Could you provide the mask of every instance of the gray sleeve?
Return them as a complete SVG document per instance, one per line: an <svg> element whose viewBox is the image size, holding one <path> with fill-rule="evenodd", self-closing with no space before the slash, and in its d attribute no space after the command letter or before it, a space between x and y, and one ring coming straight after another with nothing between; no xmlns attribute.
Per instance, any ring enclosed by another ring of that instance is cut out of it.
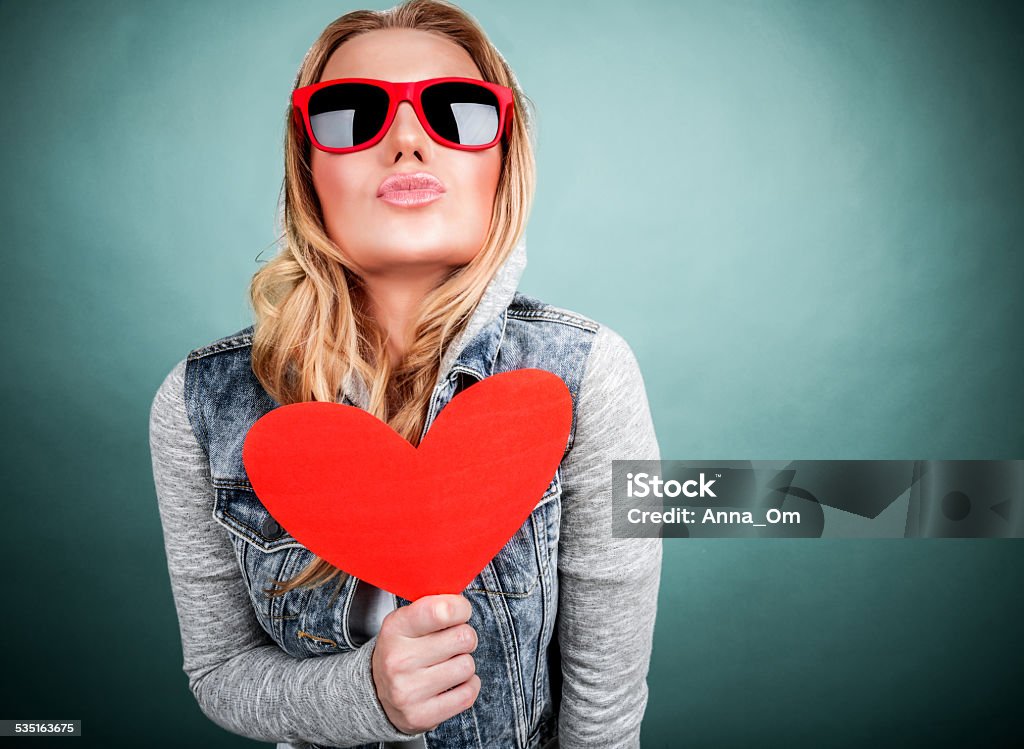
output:
<svg viewBox="0 0 1024 749"><path fill-rule="evenodd" d="M662 551L661 539L612 539L611 463L612 459L661 459L639 364L624 338L603 325L596 334L578 399L577 431L572 449L562 463L563 491L558 565L559 581L558 635L561 649L563 682L559 721L559 749L606 747L639 747L640 728L648 697L647 681L659 587Z"/></svg>
<svg viewBox="0 0 1024 749"><path fill-rule="evenodd" d="M376 636L354 651L297 660L279 648L257 621L228 532L213 519L214 490L211 483L208 458L192 432L184 404L184 360L171 370L156 394L151 407L149 431L153 470L171 585L180 628L184 668L190 688L204 714L224 729L257 740L346 746L385 740L398 741L414 738L396 729L389 721L377 697L371 674L371 659Z"/></svg>

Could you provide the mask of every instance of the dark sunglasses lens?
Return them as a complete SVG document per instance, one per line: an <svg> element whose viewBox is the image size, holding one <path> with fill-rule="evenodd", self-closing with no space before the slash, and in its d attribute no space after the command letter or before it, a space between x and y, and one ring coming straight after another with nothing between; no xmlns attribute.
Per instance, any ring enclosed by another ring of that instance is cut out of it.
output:
<svg viewBox="0 0 1024 749"><path fill-rule="evenodd" d="M485 87L463 82L449 82L432 85L422 92L422 105L429 124L441 137L455 144L468 145L483 145L493 142L498 134L499 118L499 103L496 96Z"/></svg>
<svg viewBox="0 0 1024 749"><path fill-rule="evenodd" d="M316 140L323 145L332 148L346 148L360 145L370 140L380 132L386 118L389 100L385 91L373 85L358 83L344 83L325 87L312 94L309 103L310 123Z"/></svg>

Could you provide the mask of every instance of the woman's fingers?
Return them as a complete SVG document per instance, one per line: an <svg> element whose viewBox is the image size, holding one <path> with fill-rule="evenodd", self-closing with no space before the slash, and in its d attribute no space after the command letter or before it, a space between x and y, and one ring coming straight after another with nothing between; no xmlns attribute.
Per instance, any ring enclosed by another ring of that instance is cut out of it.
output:
<svg viewBox="0 0 1024 749"><path fill-rule="evenodd" d="M472 705L479 693L480 683L472 653L477 647L478 639L474 628L467 623L473 613L469 601L461 595L438 595L424 597L387 615L381 625L372 656L372 673L378 697L387 715L395 726L408 733L417 733L435 726Z"/></svg>
<svg viewBox="0 0 1024 749"><path fill-rule="evenodd" d="M397 633L407 637L419 637L466 622L471 618L472 610L468 600L462 595L445 595L426 596L392 612L388 616Z"/></svg>
<svg viewBox="0 0 1024 749"><path fill-rule="evenodd" d="M445 720L464 711L473 705L480 691L480 677L474 673L469 679L453 688L427 700L420 705L419 724L425 727L422 730L431 730Z"/></svg>

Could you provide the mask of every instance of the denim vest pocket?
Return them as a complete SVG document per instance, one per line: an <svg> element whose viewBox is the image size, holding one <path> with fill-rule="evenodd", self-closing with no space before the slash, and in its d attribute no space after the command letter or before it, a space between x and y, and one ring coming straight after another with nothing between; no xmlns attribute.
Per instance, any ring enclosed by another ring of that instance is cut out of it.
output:
<svg viewBox="0 0 1024 749"><path fill-rule="evenodd" d="M467 588L467 592L489 593L510 597L528 597L538 589L541 575L546 573L558 541L561 487L560 470L555 475L531 514L506 544Z"/></svg>
<svg viewBox="0 0 1024 749"><path fill-rule="evenodd" d="M217 492L214 517L237 536L246 540L264 552L272 552L280 549L302 546L285 529L278 524L259 500L249 482L229 479L214 479L213 483Z"/></svg>
<svg viewBox="0 0 1024 749"><path fill-rule="evenodd" d="M346 617L356 579L347 575L340 585L335 579L310 588L299 588L272 599L265 591L273 587L273 580L287 581L302 572L314 559L315 554L300 543L275 521L246 481L214 479L217 494L214 517L230 534L259 623L283 650L298 658L325 655L358 648L347 631Z"/></svg>
<svg viewBox="0 0 1024 749"><path fill-rule="evenodd" d="M286 580L298 574L304 566L307 550L276 522L245 481L214 479L216 494L214 518L228 530L257 619L266 632L285 650L293 655L300 656L308 653L289 631L296 627L310 596L309 589L296 589L277 597L270 597L266 591L272 588L274 580Z"/></svg>

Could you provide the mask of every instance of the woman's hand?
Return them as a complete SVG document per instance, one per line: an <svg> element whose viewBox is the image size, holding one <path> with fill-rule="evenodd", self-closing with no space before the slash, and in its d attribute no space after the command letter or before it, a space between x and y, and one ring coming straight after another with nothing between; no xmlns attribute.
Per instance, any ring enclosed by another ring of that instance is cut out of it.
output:
<svg viewBox="0 0 1024 749"><path fill-rule="evenodd" d="M471 653L477 648L477 632L467 623L472 612L470 603L463 595L426 595L388 614L382 622L371 661L373 677L378 697L388 717L395 727L406 733L413 734L431 730L445 720L469 708L479 694L480 680L475 671L475 662Z"/></svg>

